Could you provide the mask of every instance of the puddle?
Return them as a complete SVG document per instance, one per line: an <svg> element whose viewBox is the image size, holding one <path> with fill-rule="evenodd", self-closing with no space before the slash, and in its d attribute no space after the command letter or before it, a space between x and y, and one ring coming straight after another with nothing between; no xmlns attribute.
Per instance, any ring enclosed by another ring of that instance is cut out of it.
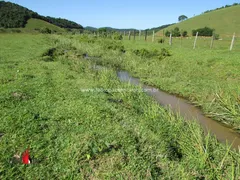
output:
<svg viewBox="0 0 240 180"><path fill-rule="evenodd" d="M240 146L240 134L232 130L231 128L227 127L220 123L210 118L204 116L200 109L199 109L193 105L189 104L190 103L186 100L182 98L172 95L150 86L142 84L138 78L131 77L128 72L124 71L119 71L118 70L117 75L120 80L124 82L129 82L134 85L139 85L144 89L146 90L145 92L149 95L153 97L159 104L165 107L170 107L171 110L175 113L177 113L184 117L187 120L191 120L195 119L202 127L203 128L205 133L209 132L214 135L215 135L218 140L223 143L229 142L227 143L232 145L233 148L238 149ZM151 91L147 91L149 89L154 89Z"/></svg>

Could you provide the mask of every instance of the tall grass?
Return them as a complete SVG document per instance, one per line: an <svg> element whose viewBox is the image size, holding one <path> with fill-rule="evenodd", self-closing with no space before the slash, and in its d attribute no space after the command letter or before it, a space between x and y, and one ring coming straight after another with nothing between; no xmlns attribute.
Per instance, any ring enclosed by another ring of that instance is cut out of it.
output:
<svg viewBox="0 0 240 180"><path fill-rule="evenodd" d="M238 50L231 52L227 49L221 49L221 48L212 50L204 48L195 49L189 48L180 48L176 46L171 47L155 43L149 43L138 41L123 41L123 45L125 46L126 53L122 53L118 51L112 51L101 46L106 40L101 39L99 44L97 39L95 44L91 44L92 48L98 48L97 52L103 57L97 62L104 65L127 70L135 76L139 77L144 82L174 94L177 94L190 100L194 104L202 108L202 109L206 115L231 126L238 130L240 124L239 115L239 93L240 88L239 83L239 77L240 75L237 67L239 66L238 57ZM160 52L162 48L168 49L171 55L164 58L157 56L147 57L134 53L136 50L154 52L156 50ZM116 44L121 43L122 42L116 42ZM90 54L93 53L89 51Z"/></svg>

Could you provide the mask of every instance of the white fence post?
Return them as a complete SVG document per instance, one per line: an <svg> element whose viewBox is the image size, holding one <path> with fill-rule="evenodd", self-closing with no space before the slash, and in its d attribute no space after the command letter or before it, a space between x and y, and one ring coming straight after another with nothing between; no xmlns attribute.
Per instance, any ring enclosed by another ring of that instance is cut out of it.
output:
<svg viewBox="0 0 240 180"><path fill-rule="evenodd" d="M235 34L234 32L232 39L232 41L230 47L230 51L232 51L235 39Z"/></svg>
<svg viewBox="0 0 240 180"><path fill-rule="evenodd" d="M128 39L130 40L131 35L131 31L129 31Z"/></svg>
<svg viewBox="0 0 240 180"><path fill-rule="evenodd" d="M211 40L210 50L211 49L213 48L214 37L214 33Z"/></svg>
<svg viewBox="0 0 240 180"><path fill-rule="evenodd" d="M154 42L155 38L155 31L153 30L152 42Z"/></svg>
<svg viewBox="0 0 240 180"><path fill-rule="evenodd" d="M169 44L171 47L172 43L172 33L170 35Z"/></svg>
<svg viewBox="0 0 240 180"><path fill-rule="evenodd" d="M198 36L198 32L197 31L194 43L194 45L193 49L197 48L196 47L196 44Z"/></svg>

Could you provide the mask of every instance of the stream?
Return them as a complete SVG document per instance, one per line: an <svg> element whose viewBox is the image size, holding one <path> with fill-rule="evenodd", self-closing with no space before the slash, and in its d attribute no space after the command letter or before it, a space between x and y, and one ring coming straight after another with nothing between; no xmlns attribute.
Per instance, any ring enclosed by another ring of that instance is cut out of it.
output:
<svg viewBox="0 0 240 180"><path fill-rule="evenodd" d="M203 114L200 109L191 104L186 100L182 98L172 95L150 86L140 83L140 79L130 76L129 72L123 71L118 71L117 74L118 78L123 82L128 82L133 85L140 86L144 89L146 93L154 98L160 105L164 107L168 107L175 113L179 114L187 120L195 120L201 125L204 130L205 134L206 133L210 132L213 136L214 134L218 140L222 143L226 143L226 141L229 145L232 144L232 148L236 149L240 148L240 134L236 132L229 127L226 126L221 123L214 120L203 115ZM154 89L150 92L149 89Z"/></svg>

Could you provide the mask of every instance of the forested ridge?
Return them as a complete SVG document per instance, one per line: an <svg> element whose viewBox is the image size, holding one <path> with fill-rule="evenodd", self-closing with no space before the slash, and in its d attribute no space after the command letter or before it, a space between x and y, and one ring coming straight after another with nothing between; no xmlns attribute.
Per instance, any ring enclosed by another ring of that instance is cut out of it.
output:
<svg viewBox="0 0 240 180"><path fill-rule="evenodd" d="M43 20L60 27L62 28L79 29L83 29L83 27L75 22L67 20L68 19L49 17L51 16L42 16L37 13L22 6L9 2L0 1L0 28L24 28L27 23L27 22L30 18L34 18Z"/></svg>

